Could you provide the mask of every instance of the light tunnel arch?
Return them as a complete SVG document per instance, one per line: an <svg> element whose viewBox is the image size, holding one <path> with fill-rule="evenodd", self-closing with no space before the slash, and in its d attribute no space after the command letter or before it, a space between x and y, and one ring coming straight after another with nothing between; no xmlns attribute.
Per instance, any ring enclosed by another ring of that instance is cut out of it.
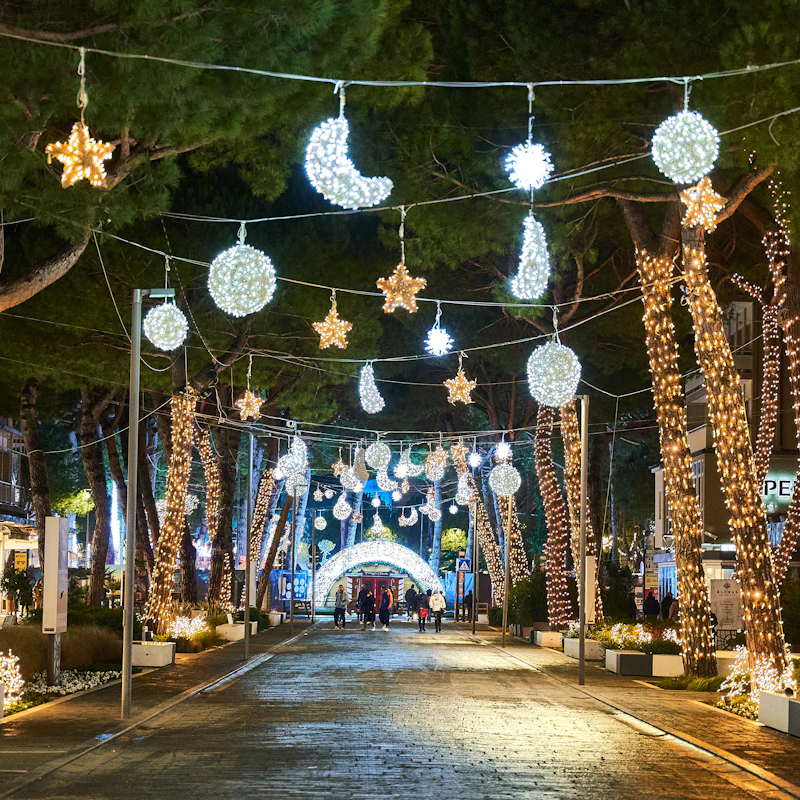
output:
<svg viewBox="0 0 800 800"><path fill-rule="evenodd" d="M424 590L430 589L444 592L444 588L439 578L425 561L411 549L393 542L381 541L370 541L357 544L342 550L323 564L316 574L314 599L316 605L323 605L334 583L346 573L364 564L381 563L403 570Z"/></svg>

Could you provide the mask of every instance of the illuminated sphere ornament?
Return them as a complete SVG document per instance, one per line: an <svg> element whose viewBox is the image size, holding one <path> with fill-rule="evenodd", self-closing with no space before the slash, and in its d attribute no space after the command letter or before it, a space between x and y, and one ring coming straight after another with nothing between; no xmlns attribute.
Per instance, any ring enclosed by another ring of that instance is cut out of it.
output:
<svg viewBox="0 0 800 800"><path fill-rule="evenodd" d="M438 522L442 518L442 514L441 510L437 508L432 508L428 513L429 519L434 522Z"/></svg>
<svg viewBox="0 0 800 800"><path fill-rule="evenodd" d="M511 457L512 453L511 447L509 443L504 440L498 443L495 449L495 456L497 460L502 461L509 459Z"/></svg>
<svg viewBox="0 0 800 800"><path fill-rule="evenodd" d="M549 253L544 229L540 222L530 213L525 219L523 225L523 241L520 255L518 272L511 278L511 291L516 298L526 300L533 300L538 298L546 291L550 275Z"/></svg>
<svg viewBox="0 0 800 800"><path fill-rule="evenodd" d="M541 145L528 142L515 146L505 160L505 167L511 181L520 189L529 191L541 188L554 170L550 155Z"/></svg>
<svg viewBox="0 0 800 800"><path fill-rule="evenodd" d="M380 412L385 406L385 402L383 398L380 394L375 383L374 372L371 363L367 363L360 371L359 386L359 391L362 408L369 414L374 414Z"/></svg>
<svg viewBox="0 0 800 800"><path fill-rule="evenodd" d="M581 367L577 357L572 350L556 342L551 341L533 351L527 363L528 381L531 394L541 405L559 407L570 401L574 396L580 379Z"/></svg>
<svg viewBox="0 0 800 800"><path fill-rule="evenodd" d="M472 469L476 469L481 466L483 460L483 456L477 451L475 450L469 454L468 459L468 464Z"/></svg>
<svg viewBox="0 0 800 800"><path fill-rule="evenodd" d="M324 495L325 499L332 499L334 495L334 491L332 489L328 488L324 491Z"/></svg>
<svg viewBox="0 0 800 800"><path fill-rule="evenodd" d="M45 149L49 164L54 157L64 165L61 178L62 187L66 188L85 178L93 187L106 188L106 174L103 162L111 158L116 145L92 139L86 124L82 120L74 124L69 138L66 143L58 142L48 144Z"/></svg>
<svg viewBox="0 0 800 800"><path fill-rule="evenodd" d="M144 333L148 340L159 349L165 351L171 351L176 349L185 341L188 330L188 323L184 314L174 303L164 303L150 309L146 315L143 324Z"/></svg>
<svg viewBox="0 0 800 800"><path fill-rule="evenodd" d="M314 521L314 525L315 529L321 531L327 528L327 521L325 517L321 515L315 517Z"/></svg>
<svg viewBox="0 0 800 800"><path fill-rule="evenodd" d="M304 472L305 466L304 462L298 458L294 453L287 453L279 458L277 466L283 475L290 476Z"/></svg>
<svg viewBox="0 0 800 800"><path fill-rule="evenodd" d="M309 487L309 484L304 475L300 474L294 474L287 477L285 485L285 489L288 494L293 497L299 497L303 495Z"/></svg>
<svg viewBox="0 0 800 800"><path fill-rule="evenodd" d="M458 510L458 505L454 503L453 503L449 506L449 510L450 514L454 515L454 514L458 513L459 509Z"/></svg>
<svg viewBox="0 0 800 800"><path fill-rule="evenodd" d="M661 172L677 184L685 184L695 182L711 171L719 153L719 136L715 128L697 112L685 110L668 118L656 129L652 142L652 154L654 161Z"/></svg>
<svg viewBox="0 0 800 800"><path fill-rule="evenodd" d="M519 488L521 484L521 476L517 469L505 462L494 467L490 473L489 478L489 483L492 490L496 495L503 497L507 497L514 494Z"/></svg>
<svg viewBox="0 0 800 800"><path fill-rule="evenodd" d="M260 310L272 299L276 285L276 273L271 261L265 254L255 248L241 242L218 255L212 263L209 271L208 288L217 306L222 310L236 317L242 317Z"/></svg>
<svg viewBox="0 0 800 800"><path fill-rule="evenodd" d="M403 496L402 492L398 489L397 489L392 492L392 498L394 502L397 502L401 500Z"/></svg>
<svg viewBox="0 0 800 800"><path fill-rule="evenodd" d="M343 492L334 506L333 511L334 517L338 520L344 520L348 518L352 512L352 508L346 500L345 493Z"/></svg>
<svg viewBox="0 0 800 800"><path fill-rule="evenodd" d="M393 182L387 177L363 177L348 156L347 140L349 135L349 123L343 115L336 119L331 118L317 126L312 133L305 155L305 166L308 177L314 188L333 204L349 209L374 206L386 199L393 189Z"/></svg>
<svg viewBox="0 0 800 800"><path fill-rule="evenodd" d="M383 442L378 441L373 443L366 449L365 458L368 465L376 469L386 468L391 460L391 451L388 445Z"/></svg>
<svg viewBox="0 0 800 800"><path fill-rule="evenodd" d="M340 482L345 489L358 493L363 490L363 485L356 476L352 467L348 467L342 474L340 477Z"/></svg>

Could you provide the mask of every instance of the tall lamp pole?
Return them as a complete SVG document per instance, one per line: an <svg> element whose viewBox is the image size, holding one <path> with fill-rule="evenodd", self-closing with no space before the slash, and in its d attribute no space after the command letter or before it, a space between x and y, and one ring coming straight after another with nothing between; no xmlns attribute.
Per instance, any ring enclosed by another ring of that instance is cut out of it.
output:
<svg viewBox="0 0 800 800"><path fill-rule="evenodd" d="M588 440L588 416L589 396L583 394L580 398L581 404L581 429L580 434L581 450L580 483L580 507L579 526L580 536L579 559L579 574L580 578L579 595L579 677L578 681L579 685L585 685L585 635L587 611L586 606L587 585L586 552L586 514L587 510L588 466L587 450Z"/></svg>
<svg viewBox="0 0 800 800"><path fill-rule="evenodd" d="M252 430L249 430L249 450L248 475L246 489L246 516L247 524L246 533L245 582L245 598L244 621L245 626L244 637L244 659L248 661L250 653L250 612L252 587L251 586L251 544L253 513L252 493L253 483L252 477L254 461L254 436Z"/></svg>
<svg viewBox="0 0 800 800"><path fill-rule="evenodd" d="M475 505L470 505L469 508L473 518L473 598L471 612L472 620L472 633L476 634L476 623L478 611L479 585L480 574L479 567L479 560L478 537L477 521L475 519Z"/></svg>
<svg viewBox="0 0 800 800"><path fill-rule="evenodd" d="M510 574L510 544L511 530L512 508L512 502L513 494L507 495L508 509L508 517L506 529L505 544L505 566L504 589L503 616L502 647L505 647L508 615L509 592Z"/></svg>
<svg viewBox="0 0 800 800"><path fill-rule="evenodd" d="M161 288L157 289L134 289L133 295L130 338L131 342L128 445L129 463L127 490L124 587L123 596L123 651L121 719L129 719L131 710L132 678L132 660L134 613L135 541L136 511L138 486L139 400L142 320L142 302L144 297L159 298L175 298L175 289Z"/></svg>

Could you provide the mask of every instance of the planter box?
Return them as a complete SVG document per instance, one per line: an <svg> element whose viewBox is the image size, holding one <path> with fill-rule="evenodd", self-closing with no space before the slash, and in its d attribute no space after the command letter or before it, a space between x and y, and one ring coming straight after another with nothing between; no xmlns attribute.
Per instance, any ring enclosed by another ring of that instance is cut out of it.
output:
<svg viewBox="0 0 800 800"><path fill-rule="evenodd" d="M479 613L477 617L477 623L480 624L484 624L488 625L489 621L488 617L488 613Z"/></svg>
<svg viewBox="0 0 800 800"><path fill-rule="evenodd" d="M723 676L728 676L734 663L736 656L735 651L716 651L717 665L718 675Z"/></svg>
<svg viewBox="0 0 800 800"><path fill-rule="evenodd" d="M601 643L595 640L589 639L585 639L585 656L586 660L601 661L604 659L604 649ZM563 642L565 655L577 659L579 658L579 638L564 638Z"/></svg>
<svg viewBox="0 0 800 800"><path fill-rule="evenodd" d="M236 641L243 640L245 635L245 627L244 623L237 623L233 624L218 625L216 628L217 633L226 641ZM257 622L251 622L251 634L257 634Z"/></svg>
<svg viewBox="0 0 800 800"><path fill-rule="evenodd" d="M560 632L542 631L534 631L533 636L533 643L540 647L560 648L562 645L562 636Z"/></svg>
<svg viewBox="0 0 800 800"><path fill-rule="evenodd" d="M522 638L527 642L532 642L533 627L527 627L523 626L522 631Z"/></svg>
<svg viewBox="0 0 800 800"><path fill-rule="evenodd" d="M283 612L272 612L269 614L270 624L273 627L284 623L284 616Z"/></svg>
<svg viewBox="0 0 800 800"><path fill-rule="evenodd" d="M132 662L133 666L150 667L161 667L174 663L175 649L175 642L141 642L133 641Z"/></svg>
<svg viewBox="0 0 800 800"><path fill-rule="evenodd" d="M800 736L800 702L781 694L775 694L767 692L759 692L759 722L770 728L795 736Z"/></svg>
<svg viewBox="0 0 800 800"><path fill-rule="evenodd" d="M638 651L622 650L613 650L609 649L605 651L605 666L607 670L620 675L641 676L650 676L652 672L652 656Z"/></svg>
<svg viewBox="0 0 800 800"><path fill-rule="evenodd" d="M652 657L652 677L678 677L684 675L684 667L681 655L669 654L654 654Z"/></svg>

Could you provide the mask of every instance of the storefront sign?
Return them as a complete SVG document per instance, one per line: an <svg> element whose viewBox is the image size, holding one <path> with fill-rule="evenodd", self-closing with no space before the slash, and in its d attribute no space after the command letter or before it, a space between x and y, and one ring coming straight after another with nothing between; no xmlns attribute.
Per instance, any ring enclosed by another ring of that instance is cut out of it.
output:
<svg viewBox="0 0 800 800"><path fill-rule="evenodd" d="M729 579L710 579L710 601L711 609L717 618L719 630L741 630L743 626L743 618L740 589L738 582L731 578Z"/></svg>
<svg viewBox="0 0 800 800"><path fill-rule="evenodd" d="M769 472L764 481L762 488L762 497L767 513L775 513L787 510L790 503L796 478L796 474L783 472Z"/></svg>

